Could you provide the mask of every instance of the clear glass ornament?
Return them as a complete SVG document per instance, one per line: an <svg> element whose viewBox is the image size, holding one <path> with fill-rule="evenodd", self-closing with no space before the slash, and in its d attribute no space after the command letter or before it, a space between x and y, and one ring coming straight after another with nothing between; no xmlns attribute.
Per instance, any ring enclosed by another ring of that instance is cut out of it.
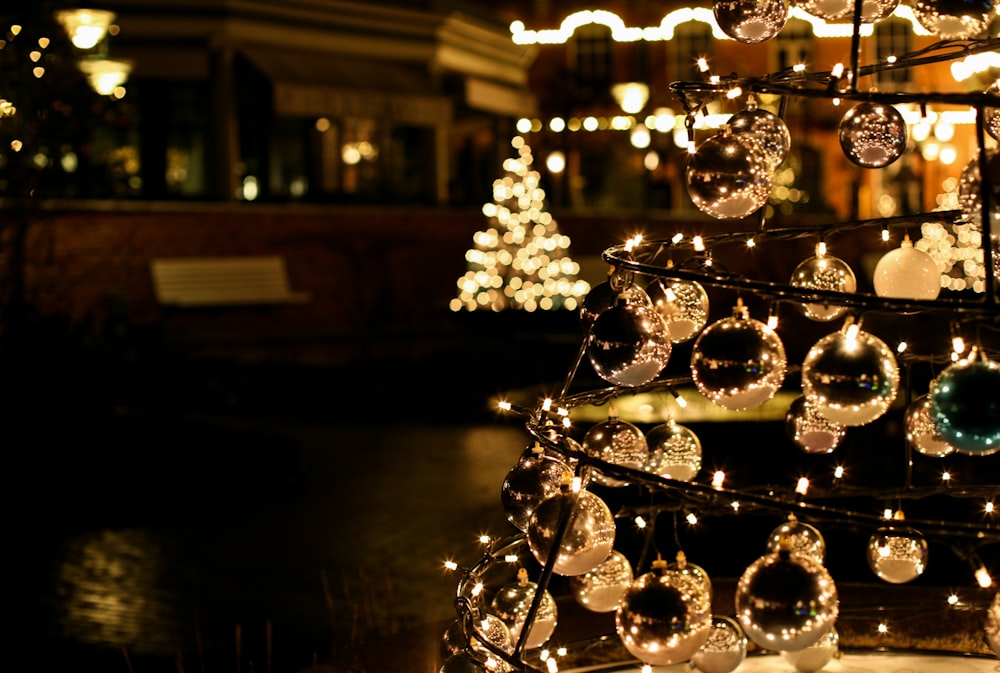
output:
<svg viewBox="0 0 1000 673"><path fill-rule="evenodd" d="M760 557L746 569L737 583L735 601L737 619L750 639L762 648L772 650L797 650L810 646L824 636L834 624L839 613L838 593L833 579L823 565L811 557L783 550Z"/></svg>
<svg viewBox="0 0 1000 673"><path fill-rule="evenodd" d="M825 541L820 531L810 524L799 520L791 515L788 520L773 530L768 537L766 548L769 553L777 553L786 547L792 554L801 554L809 557L822 564L825 558Z"/></svg>
<svg viewBox="0 0 1000 673"><path fill-rule="evenodd" d="M889 165L898 159L905 149L907 139L905 122L900 112L893 105L864 101L846 112L840 122L838 134L841 147L848 159L857 165L866 168L882 168Z"/></svg>
<svg viewBox="0 0 1000 673"><path fill-rule="evenodd" d="M848 324L841 330L821 338L809 350L803 362L801 372L803 393L808 404L820 415L834 422L847 426L860 426L875 420L883 415L895 399L899 389L899 372L894 353L883 341L871 334L858 329L856 324Z"/></svg>
<svg viewBox="0 0 1000 673"><path fill-rule="evenodd" d="M988 645L993 653L1000 658L1000 592L995 594L987 613L984 627L985 637Z"/></svg>
<svg viewBox="0 0 1000 673"><path fill-rule="evenodd" d="M1000 106L996 107L991 107L984 108L984 126L988 134L996 140L1000 140ZM995 96L1000 97L1000 79L988 87L985 92Z"/></svg>
<svg viewBox="0 0 1000 673"><path fill-rule="evenodd" d="M828 21L835 21L846 18L852 14L854 5L852 0L804 0L801 2L797 2L796 6L810 15L824 19Z"/></svg>
<svg viewBox="0 0 1000 673"><path fill-rule="evenodd" d="M881 579L887 582L896 584L908 582L920 576L925 570L928 558L928 544L923 535L914 529L903 526L893 525L880 528L870 537L867 547L867 560L872 571Z"/></svg>
<svg viewBox="0 0 1000 673"><path fill-rule="evenodd" d="M862 7L862 14L861 18L863 23L877 23L886 19L893 13L900 4L900 0L863 0Z"/></svg>
<svg viewBox="0 0 1000 673"><path fill-rule="evenodd" d="M807 647L799 650L781 652L782 658L793 666L800 673L814 673L820 670L838 655L839 647L839 634L835 628L831 628L829 632L822 637L818 641Z"/></svg>
<svg viewBox="0 0 1000 673"><path fill-rule="evenodd" d="M982 177L979 167L979 161L978 156L970 160L964 168L960 176L958 190L959 207L962 212L964 219L981 231L982 227ZM991 205L991 216L989 224L992 233L1000 233L1000 151L996 148L987 148L987 166L986 175L989 181L988 187L990 191Z"/></svg>
<svg viewBox="0 0 1000 673"><path fill-rule="evenodd" d="M704 569L700 566L692 563L687 560L686 555L683 551L678 551L673 562L667 564L666 569L687 578L700 585L707 594L710 601L712 596L712 585L710 577Z"/></svg>
<svg viewBox="0 0 1000 673"><path fill-rule="evenodd" d="M613 550L607 559L591 571L570 578L569 583L577 603L590 611L601 613L615 611L621 597L634 580L633 570L629 561L620 551Z"/></svg>
<svg viewBox="0 0 1000 673"><path fill-rule="evenodd" d="M789 4L784 0L714 0L713 11L717 25L726 35L743 44L756 44L764 42L776 36L786 24L789 12Z"/></svg>
<svg viewBox="0 0 1000 673"><path fill-rule="evenodd" d="M527 532L529 548L540 564L544 565L555 548L557 555L553 567L553 573L566 576L579 575L593 570L608 558L612 550L616 529L613 515L607 505L601 498L586 490L574 493L567 490L542 502L532 515ZM567 512L569 517L565 533L560 540L556 539L561 519Z"/></svg>
<svg viewBox="0 0 1000 673"><path fill-rule="evenodd" d="M777 333L764 323L749 317L747 309L740 303L734 309L732 316L718 321L704 329L694 344L691 357L691 371L693 380L700 392L715 404L732 410L743 410L757 407L773 397L782 384L786 373L787 363L783 344Z"/></svg>
<svg viewBox="0 0 1000 673"><path fill-rule="evenodd" d="M672 348L669 331L662 317L651 305L630 304L621 302L600 314L593 324L587 344L587 351L591 365L598 376L612 384L631 387L641 385L655 379L665 367L670 356Z"/></svg>
<svg viewBox="0 0 1000 673"><path fill-rule="evenodd" d="M737 137L748 141L756 145L763 153L768 162L772 172L783 162L787 155L791 145L791 137L785 122L777 115L765 109L758 107L756 100L751 95L745 109L731 116L727 122L733 134Z"/></svg>
<svg viewBox="0 0 1000 673"><path fill-rule="evenodd" d="M873 284L876 294L881 297L923 300L931 300L937 298L941 288L941 271L932 256L924 250L914 247L907 235L899 247L884 254L876 264L873 274Z"/></svg>
<svg viewBox="0 0 1000 673"><path fill-rule="evenodd" d="M667 325L672 343L679 343L688 341L700 332L707 323L709 312L709 298L703 286L695 281L676 279L656 279L646 287L646 292L654 307Z"/></svg>
<svg viewBox="0 0 1000 673"><path fill-rule="evenodd" d="M503 620L492 614L487 613L483 619L474 623L474 631L469 634L469 646L473 652L479 654L485 661L485 668L492 673L509 673L512 669L508 664L482 643L480 639L483 639L507 654L513 654L515 643L508 626Z"/></svg>
<svg viewBox="0 0 1000 673"><path fill-rule="evenodd" d="M731 673L737 669L746 657L747 651L747 637L737 622L730 617L719 615L712 615L712 626L706 641L692 657L691 662L701 673Z"/></svg>
<svg viewBox="0 0 1000 673"><path fill-rule="evenodd" d="M585 332L589 332L598 316L617 304L624 303L628 305L635 304L649 306L653 305L650 298L642 288L631 281L630 274L622 275L612 274L609 280L595 285L582 300L580 311L581 326Z"/></svg>
<svg viewBox="0 0 1000 673"><path fill-rule="evenodd" d="M958 39L975 38L985 32L995 12L994 0L913 0L912 5L913 13L919 23L927 30L941 39Z"/></svg>
<svg viewBox="0 0 1000 673"><path fill-rule="evenodd" d="M491 673L484 662L480 660L470 652L462 651L453 654L446 659L438 673Z"/></svg>
<svg viewBox="0 0 1000 673"><path fill-rule="evenodd" d="M683 481L692 481L701 469L702 461L702 447L699 439L690 429L670 419L650 429L646 434L646 441L649 449L647 459L643 469L647 472L663 477Z"/></svg>
<svg viewBox="0 0 1000 673"><path fill-rule="evenodd" d="M707 640L712 627L711 598L700 583L690 577L666 568L664 563L656 561L653 570L638 577L623 595L615 614L616 630L625 648L642 662L653 665L669 665L688 661Z"/></svg>
<svg viewBox="0 0 1000 673"><path fill-rule="evenodd" d="M747 142L726 128L705 141L689 157L686 172L687 190L693 204L701 211L717 219L735 219L747 216L755 212L766 203L771 191L772 181L770 164L764 152L755 144Z"/></svg>
<svg viewBox="0 0 1000 673"><path fill-rule="evenodd" d="M857 287L855 274L849 265L840 258L817 251L815 255L802 261L792 273L790 284L801 288L848 293L854 293ZM837 319L847 311L846 307L831 303L809 303L798 305L799 310L809 319L820 322L827 322Z"/></svg>
<svg viewBox="0 0 1000 673"><path fill-rule="evenodd" d="M1000 363L986 359L965 359L952 364L939 374L932 383L930 393L930 415L941 437L962 454L985 456L1000 452Z"/></svg>
<svg viewBox="0 0 1000 673"><path fill-rule="evenodd" d="M805 453L815 455L832 453L840 444L846 435L846 427L840 423L836 423L824 417L813 409L804 396L800 396L792 402L785 417L785 431L794 444Z"/></svg>
<svg viewBox="0 0 1000 673"><path fill-rule="evenodd" d="M922 395L913 400L908 406L904 415L904 422L906 438L912 448L923 455L931 457L942 457L955 453L955 448L942 438L930 416L930 395Z"/></svg>
<svg viewBox="0 0 1000 673"><path fill-rule="evenodd" d="M520 568L516 581L508 583L499 589L491 602L491 612L505 623L509 630L512 641L516 644L518 641L537 588L537 584L528 580L527 570ZM540 604L528 633L525 645L529 648L538 647L547 641L557 625L557 605L551 594L546 590L543 594Z"/></svg>
<svg viewBox="0 0 1000 673"><path fill-rule="evenodd" d="M584 453L608 463L639 470L646 464L649 451L647 439L643 433L636 425L620 419L615 408L610 406L607 420L592 426L585 434L581 445ZM629 482L604 475L598 468L594 469L591 478L594 482L604 486L615 487L625 486Z"/></svg>
<svg viewBox="0 0 1000 673"><path fill-rule="evenodd" d="M501 499L507 518L514 526L523 531L527 530L530 517L536 507L544 500L559 493L565 477L572 476L572 471L566 463L554 457L546 455L538 444L524 452L505 477L501 489Z"/></svg>

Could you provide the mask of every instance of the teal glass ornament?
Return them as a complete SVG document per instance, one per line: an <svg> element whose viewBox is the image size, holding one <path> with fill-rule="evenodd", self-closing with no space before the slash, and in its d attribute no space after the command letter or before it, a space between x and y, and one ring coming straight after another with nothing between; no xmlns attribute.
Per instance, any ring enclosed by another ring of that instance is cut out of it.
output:
<svg viewBox="0 0 1000 673"><path fill-rule="evenodd" d="M930 415L941 437L961 453L984 456L1000 451L1000 363L986 359L965 359L950 365L933 382L930 393Z"/></svg>

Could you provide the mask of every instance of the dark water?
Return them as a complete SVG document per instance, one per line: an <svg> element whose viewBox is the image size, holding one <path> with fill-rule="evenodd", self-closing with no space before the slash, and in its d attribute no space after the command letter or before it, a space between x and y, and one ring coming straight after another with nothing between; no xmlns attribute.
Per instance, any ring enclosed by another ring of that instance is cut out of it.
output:
<svg viewBox="0 0 1000 673"><path fill-rule="evenodd" d="M525 434L517 425L323 424L185 419L169 427L161 423L157 440L138 420L128 443L120 437L103 445L83 435L77 447L42 447L53 455L19 460L20 478L9 472L9 492L18 494L7 513L12 517L16 637L12 648L18 668L36 670L179 671L295 671L349 654L353 649L406 630L444 623L451 618L455 580L443 571L444 558L475 559L477 533L488 528L505 535L512 532L498 503L501 480L527 444ZM97 424L80 431L91 436L105 427ZM59 467L44 475L48 461L58 459Z"/></svg>

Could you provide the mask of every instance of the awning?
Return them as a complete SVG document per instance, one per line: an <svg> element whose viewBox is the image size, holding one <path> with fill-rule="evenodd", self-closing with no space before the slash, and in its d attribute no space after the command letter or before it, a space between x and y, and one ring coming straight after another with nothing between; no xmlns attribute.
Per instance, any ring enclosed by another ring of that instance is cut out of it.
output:
<svg viewBox="0 0 1000 673"><path fill-rule="evenodd" d="M358 58L352 56L256 47L242 47L238 51L273 84L275 113L282 116L329 117L356 117L385 120L405 124L436 126L450 122L452 115L452 102L447 96L435 94L430 74L418 66L405 63Z"/></svg>

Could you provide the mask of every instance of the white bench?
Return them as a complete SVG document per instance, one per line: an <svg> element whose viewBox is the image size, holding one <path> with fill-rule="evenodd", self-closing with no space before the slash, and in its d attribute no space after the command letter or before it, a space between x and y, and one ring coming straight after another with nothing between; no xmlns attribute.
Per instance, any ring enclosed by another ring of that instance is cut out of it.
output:
<svg viewBox="0 0 1000 673"><path fill-rule="evenodd" d="M289 283L284 258L279 256L238 256L234 257L200 257L160 258L151 260L151 274L157 300L163 305L187 307L294 303L308 301L308 293L291 291Z"/></svg>

